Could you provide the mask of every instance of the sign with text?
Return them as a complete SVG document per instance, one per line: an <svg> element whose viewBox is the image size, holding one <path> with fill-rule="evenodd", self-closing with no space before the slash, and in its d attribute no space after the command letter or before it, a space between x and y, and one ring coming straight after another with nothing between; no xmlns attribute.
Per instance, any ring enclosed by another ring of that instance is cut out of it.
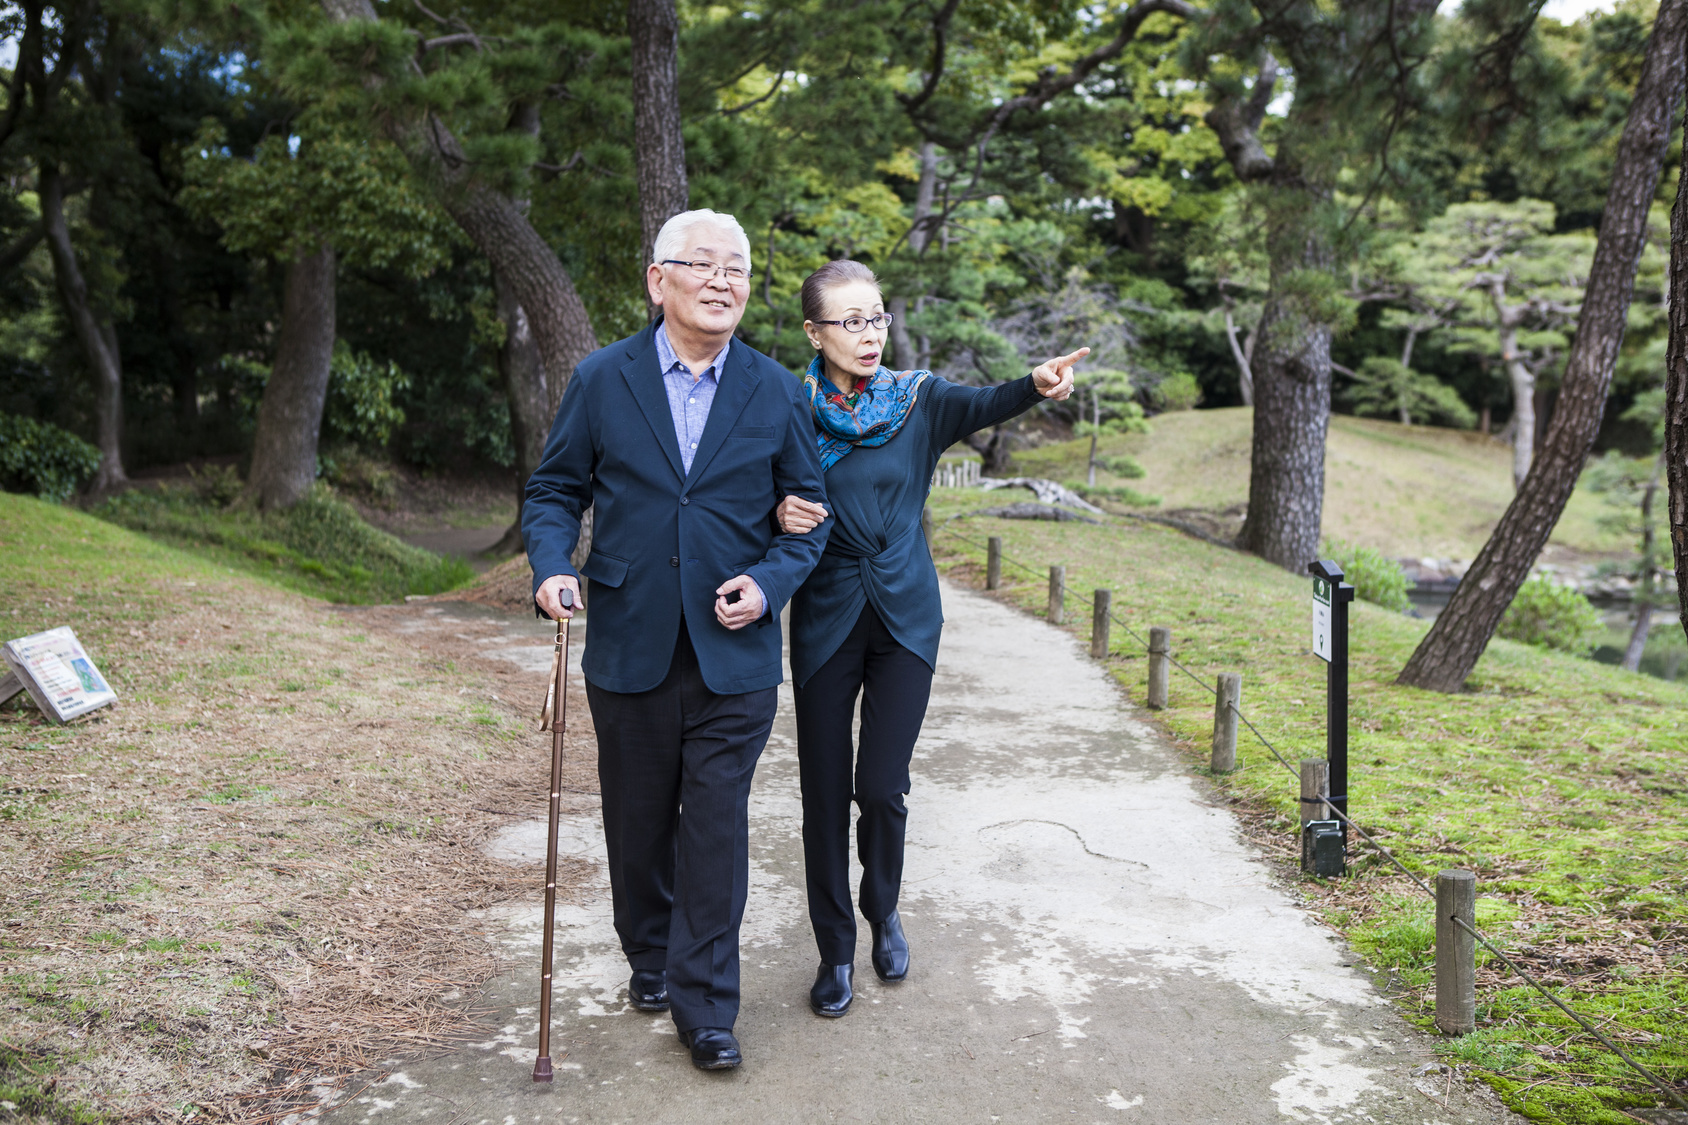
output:
<svg viewBox="0 0 1688 1125"><path fill-rule="evenodd" d="M46 632L6 642L0 653L16 678L42 711L64 722L114 702L117 697L69 627L60 627Z"/></svg>
<svg viewBox="0 0 1688 1125"><path fill-rule="evenodd" d="M1328 664L1332 659L1332 583L1325 578L1315 575L1313 581L1312 620L1313 653Z"/></svg>

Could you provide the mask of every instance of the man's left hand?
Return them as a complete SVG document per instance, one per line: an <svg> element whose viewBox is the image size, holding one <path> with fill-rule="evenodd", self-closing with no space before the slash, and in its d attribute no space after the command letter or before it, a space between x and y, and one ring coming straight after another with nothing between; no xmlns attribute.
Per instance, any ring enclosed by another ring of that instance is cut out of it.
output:
<svg viewBox="0 0 1688 1125"><path fill-rule="evenodd" d="M1058 401L1065 400L1072 393L1074 380L1073 365L1091 352L1088 347L1081 347L1074 352L1051 360L1037 367L1032 373L1035 387L1043 397Z"/></svg>
<svg viewBox="0 0 1688 1125"><path fill-rule="evenodd" d="M747 575L740 575L730 579L718 588L715 610L718 621L729 630L738 630L760 619L765 608L760 590L756 582ZM737 590L740 595L738 600L729 604L726 595Z"/></svg>

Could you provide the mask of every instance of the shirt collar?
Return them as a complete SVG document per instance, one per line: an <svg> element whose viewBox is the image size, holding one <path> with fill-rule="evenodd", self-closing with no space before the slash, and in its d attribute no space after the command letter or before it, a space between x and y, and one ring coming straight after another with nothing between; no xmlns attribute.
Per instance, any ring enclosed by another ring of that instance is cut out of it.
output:
<svg viewBox="0 0 1688 1125"><path fill-rule="evenodd" d="M665 376L673 370L676 365L686 366L676 355L666 330L666 323L658 323L655 333L655 340L661 373ZM729 338L728 342L714 358L705 372L692 374L697 375L706 375L718 382L733 341Z"/></svg>

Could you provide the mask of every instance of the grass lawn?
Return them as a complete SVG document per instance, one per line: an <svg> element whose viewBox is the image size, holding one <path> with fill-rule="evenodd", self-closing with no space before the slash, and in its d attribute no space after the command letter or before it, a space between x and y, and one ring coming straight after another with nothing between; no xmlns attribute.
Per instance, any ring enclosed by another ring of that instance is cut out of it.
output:
<svg viewBox="0 0 1688 1125"><path fill-rule="evenodd" d="M1326 455L1327 490L1323 535L1377 548L1392 557L1473 559L1513 497L1510 448L1493 438L1471 432L1337 415L1332 417ZM1147 472L1143 479L1117 480L1099 471L1098 483L1123 484L1161 500L1161 508L1223 510L1247 503L1253 410L1239 407L1163 414L1151 420L1151 433L1108 437L1099 442L1099 455L1131 454ZM1585 555L1632 551L1635 546L1600 525L1607 506L1599 496L1577 491L1550 544ZM1088 455L1088 438L1014 452L1014 471L1061 480L1083 479Z"/></svg>
<svg viewBox="0 0 1688 1125"><path fill-rule="evenodd" d="M1688 1089L1688 687L1497 639L1479 664L1464 694L1442 695L1396 686L1392 681L1427 628L1424 622L1356 602L1352 617L1350 814L1424 877L1446 867L1472 868L1479 879L1479 920L1495 940L1645 1064ZM1174 655L1208 683L1222 670L1242 673L1244 710L1289 760L1324 755L1324 665L1310 655L1310 579L1154 524L1115 518L1103 525L950 517L1003 499L971 490L937 490L932 497L938 564L954 582L983 586L984 550L961 541L1001 535L1006 555L1032 566L1035 576L1005 564L1003 599L1038 613L1047 603L1047 566L1067 566L1069 629L1088 640L1091 590L1111 588L1115 613L1145 638L1151 624L1172 629ZM1551 1006L1494 965L1479 968L1479 1031L1445 1044L1445 1057L1490 1084L1526 1119L1570 1125L1616 1125L1634 1120L1619 1110L1658 1104L1658 1094ZM1308 901L1391 981L1410 1019L1430 1027L1433 922L1430 903L1403 877L1374 857L1357 854L1348 879L1333 883L1296 877ZM1244 817L1257 841L1294 869L1296 781L1244 730L1237 771L1213 781ZM1191 769L1205 773L1212 720L1210 692L1174 671L1170 707L1159 719L1190 755ZM1109 665L1132 698L1141 699L1147 666L1142 645L1115 627ZM1174 429L1156 418L1157 434Z"/></svg>
<svg viewBox="0 0 1688 1125"><path fill-rule="evenodd" d="M120 694L117 704L60 727L17 698L0 708L0 1030L0 1119L63 1122L270 1120L316 1103L312 1083L330 1086L377 1059L440 1045L464 1030L468 1000L497 964L478 911L543 885L543 871L487 862L478 844L512 816L541 814L549 738L532 732L545 677L479 654L513 628L507 617L445 616L438 606L334 607L250 576L246 554L226 549L191 555L80 512L0 493L0 626L6 639L69 623ZM591 789L590 722L571 722L571 783Z"/></svg>

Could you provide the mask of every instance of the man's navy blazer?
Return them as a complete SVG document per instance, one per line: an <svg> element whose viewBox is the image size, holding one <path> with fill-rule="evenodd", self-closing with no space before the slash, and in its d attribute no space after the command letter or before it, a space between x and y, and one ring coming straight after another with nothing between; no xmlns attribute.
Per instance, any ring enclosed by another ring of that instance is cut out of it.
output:
<svg viewBox="0 0 1688 1125"><path fill-rule="evenodd" d="M548 577L581 573L590 580L588 637L582 670L590 682L610 692L637 693L660 686L672 660L683 614L706 686L720 695L773 688L783 680L779 612L817 563L827 539L828 522L805 535L780 533L771 513L788 493L824 503L824 486L810 406L799 381L777 363L736 339L732 343L689 475L685 471L656 351L655 322L631 337L603 348L582 360L565 392L540 464L526 486L521 526L536 589ZM766 613L757 623L730 632L714 616L715 590L740 573L751 576L766 596ZM595 503L591 553L578 573L571 563L585 510Z"/></svg>

